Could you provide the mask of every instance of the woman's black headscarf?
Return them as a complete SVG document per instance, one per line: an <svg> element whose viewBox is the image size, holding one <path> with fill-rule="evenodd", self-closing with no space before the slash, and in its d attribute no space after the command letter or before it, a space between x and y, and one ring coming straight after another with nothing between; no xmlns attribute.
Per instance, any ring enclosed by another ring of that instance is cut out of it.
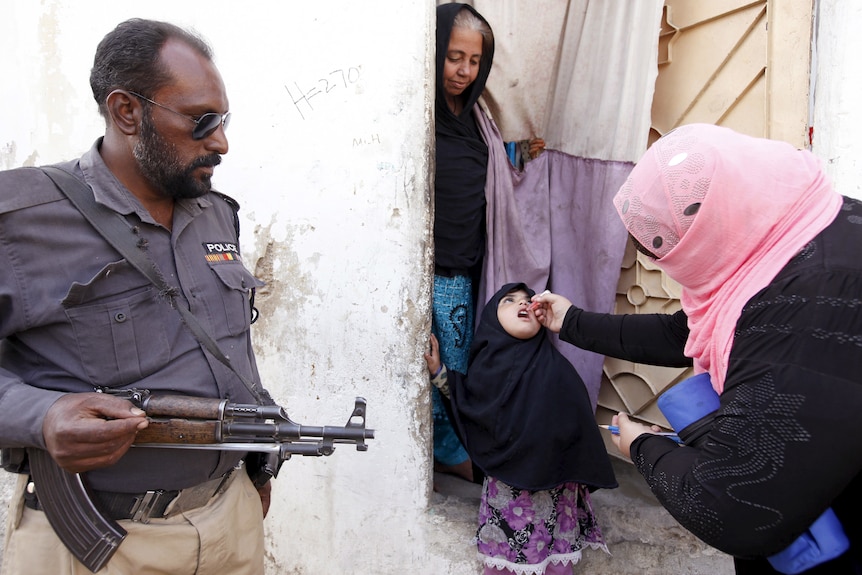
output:
<svg viewBox="0 0 862 575"><path fill-rule="evenodd" d="M596 422L586 387L576 370L554 346L543 327L533 338L522 340L509 335L500 324L497 315L498 303L507 294L522 288L531 296L535 293L522 283L512 283L502 287L484 307L473 343L467 377L450 371L450 387L454 415L470 457L485 473L515 487L532 490L549 489L566 482L577 482L592 488L612 488L618 486Z"/></svg>
<svg viewBox="0 0 862 575"><path fill-rule="evenodd" d="M478 263L484 251L485 184L487 171L488 151L473 117L473 108L483 91L492 66L494 47L493 37L483 42L483 50L477 79L464 90L464 108L458 117L447 106L443 84L443 68L455 17L462 8L468 10L486 22L482 16L469 5L454 3L437 6L436 98L435 113L436 128L435 221L435 260L437 265L447 268L468 269Z"/></svg>

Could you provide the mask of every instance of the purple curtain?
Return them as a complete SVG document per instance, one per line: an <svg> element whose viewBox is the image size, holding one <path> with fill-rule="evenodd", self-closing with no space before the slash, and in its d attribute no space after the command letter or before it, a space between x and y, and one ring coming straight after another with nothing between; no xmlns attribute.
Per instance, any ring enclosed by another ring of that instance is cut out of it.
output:
<svg viewBox="0 0 862 575"><path fill-rule="evenodd" d="M484 113L479 112L479 124L489 148L489 169L486 187L487 207L487 247L476 318L480 317L485 302L505 283L522 281L538 292L548 289L564 296L583 309L601 312L612 312L627 236L625 229L612 204L612 199L634 166L631 162L608 161L576 157L554 150L548 150L526 164L523 171L516 170L508 160L498 128ZM597 403L604 357L561 342L554 336L557 347L578 371L586 384L594 409Z"/></svg>

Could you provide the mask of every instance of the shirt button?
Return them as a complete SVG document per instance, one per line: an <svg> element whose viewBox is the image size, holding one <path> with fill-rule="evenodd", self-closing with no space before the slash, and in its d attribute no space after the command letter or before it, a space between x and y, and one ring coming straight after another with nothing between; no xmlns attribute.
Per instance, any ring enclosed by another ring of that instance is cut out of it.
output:
<svg viewBox="0 0 862 575"><path fill-rule="evenodd" d="M115 321L119 323L125 322L127 318L126 314L121 312L117 312L114 317Z"/></svg>

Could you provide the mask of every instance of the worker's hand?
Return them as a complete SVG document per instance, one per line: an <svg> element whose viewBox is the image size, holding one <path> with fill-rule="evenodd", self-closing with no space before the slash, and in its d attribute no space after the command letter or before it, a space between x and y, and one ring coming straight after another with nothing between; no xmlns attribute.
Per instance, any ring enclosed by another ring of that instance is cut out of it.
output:
<svg viewBox="0 0 862 575"><path fill-rule="evenodd" d="M42 430L47 449L58 465L70 472L77 473L114 465L133 443L138 430L146 428L148 424L145 413L127 400L101 393L69 393L57 400L49 409L43 422Z"/></svg>
<svg viewBox="0 0 862 575"><path fill-rule="evenodd" d="M536 317L543 326L555 333L559 333L568 310L572 307L572 303L566 298L560 295L547 291L533 296L530 301L537 304L534 310Z"/></svg>
<svg viewBox="0 0 862 575"><path fill-rule="evenodd" d="M636 438L645 433L651 433L660 432L661 428L655 425L649 426L630 420L627 414L621 412L612 417L612 424L619 428L619 435L612 435L612 440L622 455L631 459L630 450L630 446Z"/></svg>

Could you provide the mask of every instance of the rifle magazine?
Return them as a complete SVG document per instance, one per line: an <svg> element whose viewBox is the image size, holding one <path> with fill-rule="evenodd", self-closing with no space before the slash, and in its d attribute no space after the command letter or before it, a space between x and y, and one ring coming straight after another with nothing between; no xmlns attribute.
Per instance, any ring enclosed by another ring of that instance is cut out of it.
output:
<svg viewBox="0 0 862 575"><path fill-rule="evenodd" d="M59 467L46 450L28 449L31 473L36 489L36 494L48 520L58 537L71 553L93 573L97 572L108 562L124 539L127 533L116 521L107 517L97 508L89 491L79 474L71 474Z"/></svg>

